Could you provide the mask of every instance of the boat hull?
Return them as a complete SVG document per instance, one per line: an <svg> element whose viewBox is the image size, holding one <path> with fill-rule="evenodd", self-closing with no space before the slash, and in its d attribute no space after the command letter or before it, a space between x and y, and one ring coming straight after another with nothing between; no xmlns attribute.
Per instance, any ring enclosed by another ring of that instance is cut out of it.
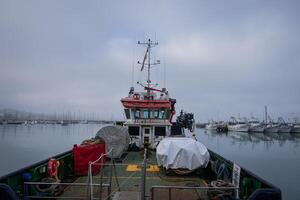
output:
<svg viewBox="0 0 300 200"><path fill-rule="evenodd" d="M272 127L267 127L264 129L264 133L277 133L279 128L280 127L274 126Z"/></svg>
<svg viewBox="0 0 300 200"><path fill-rule="evenodd" d="M264 132L264 128L266 127L263 126L250 126L249 131L250 132L259 132L263 133Z"/></svg>
<svg viewBox="0 0 300 200"><path fill-rule="evenodd" d="M243 124L238 124L234 125L228 125L227 128L228 126L228 131L241 132L248 132L249 130L249 125Z"/></svg>
<svg viewBox="0 0 300 200"><path fill-rule="evenodd" d="M28 197L38 198L42 198L46 195L50 197L56 197L50 191L42 193L38 192L34 184L40 184L40 180L47 175L45 172L45 168L47 167L48 159L43 161L0 178L0 182L11 188L17 194L21 195L24 199ZM100 180L109 178L111 176L112 164L116 174L122 174L122 177L127 179L119 179L121 187L112 186L111 190L108 190L109 185L102 184L101 190L107 191L100 195L106 199L110 195L114 195L108 191L133 191L140 190L135 186L140 183L142 176L135 176L136 179L132 179L132 172L137 173L140 169L134 167L133 163L142 162L141 151L136 152L128 152L120 165L119 164L109 161L102 166L101 173L93 176ZM241 169L234 172L240 175L238 175L240 182L254 182L259 184L259 188L255 187L251 184L240 184L239 193L246 199L258 192L262 193L267 188L269 196L271 192L275 198L270 199L281 199L281 190L264 180L256 176L244 168L237 165L216 153L209 150L210 156L210 162L214 165L216 170L222 166L229 170L229 174L225 173L222 173L222 177L229 178L233 172L229 169ZM167 196L174 187L181 189L186 188L185 197L181 197L180 199L199 199L199 195L194 198L188 198L195 194L195 187L186 187L186 181L181 181L186 176L182 175L172 175L173 177L177 177L176 185L174 186L174 181L169 181L171 176L167 174L172 172L170 170L166 170L167 173L156 173L162 169L152 163L152 167L143 168L148 171L147 172L145 181L147 181L147 191L143 192L150 194L151 190L153 195L157 197L151 199L163 199L158 195ZM61 162L64 163L61 175L61 184L65 184L61 194L59 194L58 198L65 198L72 199L82 197L86 197L87 192L86 187L90 186L86 182L87 176L72 177L73 171L72 164L73 152L67 152L58 156L54 156ZM28 172L32 173L31 185L26 184L24 188L24 183L23 174ZM213 176L208 179L202 179L197 176L188 178L200 182L209 182L211 179L216 180ZM212 174L216 173L211 167L203 169L201 168L199 172L207 174ZM149 155L150 159L155 161L155 152ZM98 194L95 189L93 196L99 198ZM160 190L164 190L164 192L155 190L155 187L161 187ZM155 184L151 181L153 177L156 178ZM200 185L200 190L202 186L202 190L207 185ZM68 182L74 178L75 183ZM163 176L163 182L159 181ZM85 187L77 187L80 185ZM92 195L91 191L88 195ZM71 184L78 184L72 186ZM100 183L96 186L99 187ZM206 197L204 194L203 199ZM152 177L148 179L147 177ZM126 185L124 184L126 180Z"/></svg>
<svg viewBox="0 0 300 200"><path fill-rule="evenodd" d="M291 129L291 133L300 133L300 126L295 126L297 127L294 127Z"/></svg>
<svg viewBox="0 0 300 200"><path fill-rule="evenodd" d="M208 124L205 126L206 130L215 131L216 131L218 126L213 124Z"/></svg>
<svg viewBox="0 0 300 200"><path fill-rule="evenodd" d="M293 127L287 126L285 127L279 127L278 129L278 133L290 133Z"/></svg>

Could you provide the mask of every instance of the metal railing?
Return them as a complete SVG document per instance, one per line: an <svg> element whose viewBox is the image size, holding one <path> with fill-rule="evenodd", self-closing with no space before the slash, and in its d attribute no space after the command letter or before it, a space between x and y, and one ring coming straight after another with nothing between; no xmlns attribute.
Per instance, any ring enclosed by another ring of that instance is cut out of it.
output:
<svg viewBox="0 0 300 200"><path fill-rule="evenodd" d="M90 161L89 163L88 170L88 179L89 183L90 193L89 192L90 199L93 199L93 182L92 178L93 180L92 167L94 165L100 165L101 167L100 171L101 175L101 176L100 180L102 186L102 178L103 176L102 170L103 168L103 162L99 163L97 162L102 161L103 158L111 152L112 152L113 149L111 149L111 150L104 154L101 154L99 158L94 161ZM108 194L110 197L111 187L111 183L112 181L110 180L109 188L108 189L108 193L110 194ZM100 190L100 200L102 197L102 187L101 185Z"/></svg>
<svg viewBox="0 0 300 200"><path fill-rule="evenodd" d="M208 190L206 191L213 190L220 190L224 191L233 190L231 191L237 190L240 188L238 187L204 187L197 187L179 186L152 186L151 189L151 200L155 200L155 196L156 190L167 190L168 192L168 199L171 200L172 198L172 190Z"/></svg>
<svg viewBox="0 0 300 200"><path fill-rule="evenodd" d="M24 182L24 188L28 185L35 186L41 185L54 186L63 186L67 187L68 186L72 186L79 187L88 186L87 195L85 196L51 196L45 195L47 196L37 195L32 195L24 194L24 199L88 199L92 200L95 199L99 199L94 197L93 190L94 187L98 187L100 188L100 200L102 197L102 191L103 187L107 187L108 188L107 193L108 198L112 195L110 193L111 189L111 180L109 184L105 183L102 183L102 179L103 175L102 171L104 163L103 162L97 163L100 161L108 154L113 150L111 149L110 151L104 154L101 154L99 158L94 161L90 161L89 163L88 170L88 176L87 183L78 183L74 182L70 183L54 182L47 183L49 182ZM100 168L101 175L100 184L93 183L92 166L94 165L101 165L101 170Z"/></svg>
<svg viewBox="0 0 300 200"><path fill-rule="evenodd" d="M24 199L86 199L86 196L49 196L33 195L29 195L25 194L24 197ZM24 182L24 186L29 185L33 186L36 185L45 185L50 186L48 185L54 186L52 185L61 186L73 186L80 187L87 186L87 183L64 183L56 182L52 183L38 182ZM97 186L100 187L110 187L110 185L108 184L92 184L91 187ZM99 199L97 198L89 198L92 199ZM108 193L107 195L109 195Z"/></svg>

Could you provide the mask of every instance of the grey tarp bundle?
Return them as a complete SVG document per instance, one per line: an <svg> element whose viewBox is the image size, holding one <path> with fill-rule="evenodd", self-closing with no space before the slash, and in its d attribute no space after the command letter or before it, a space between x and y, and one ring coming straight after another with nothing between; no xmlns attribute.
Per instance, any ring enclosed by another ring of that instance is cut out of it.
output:
<svg viewBox="0 0 300 200"><path fill-rule="evenodd" d="M129 137L128 128L126 127L113 125L109 125L109 126L102 127L96 134L96 138L99 138L105 141L106 151L108 153L107 157L112 158L119 158L123 155L121 154L128 149L129 141ZM109 151L112 149L111 153Z"/></svg>
<svg viewBox="0 0 300 200"><path fill-rule="evenodd" d="M187 169L192 170L196 169L200 167L206 167L210 159L209 153L206 147L201 143L191 138L179 137L178 138L174 137L169 137L162 140L157 147L156 152L156 156L158 165L166 168L177 169Z"/></svg>

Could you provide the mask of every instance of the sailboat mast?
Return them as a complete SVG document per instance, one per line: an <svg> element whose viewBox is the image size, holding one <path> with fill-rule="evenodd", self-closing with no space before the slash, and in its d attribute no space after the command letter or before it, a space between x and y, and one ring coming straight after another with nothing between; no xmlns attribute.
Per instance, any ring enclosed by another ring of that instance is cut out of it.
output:
<svg viewBox="0 0 300 200"><path fill-rule="evenodd" d="M267 112L267 106L265 104L265 123L267 124L268 123L267 120L267 115L268 117Z"/></svg>

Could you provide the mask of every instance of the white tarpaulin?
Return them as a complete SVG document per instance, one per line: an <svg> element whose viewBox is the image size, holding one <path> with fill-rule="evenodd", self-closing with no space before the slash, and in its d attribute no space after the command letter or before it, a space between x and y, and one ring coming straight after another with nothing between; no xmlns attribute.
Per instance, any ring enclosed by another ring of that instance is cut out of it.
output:
<svg viewBox="0 0 300 200"><path fill-rule="evenodd" d="M166 168L177 169L187 169L192 170L196 169L200 167L206 167L210 159L209 153L206 147L201 143L191 138L180 137L176 138L172 137L169 137L162 140L157 147L156 152L156 156L158 165Z"/></svg>

